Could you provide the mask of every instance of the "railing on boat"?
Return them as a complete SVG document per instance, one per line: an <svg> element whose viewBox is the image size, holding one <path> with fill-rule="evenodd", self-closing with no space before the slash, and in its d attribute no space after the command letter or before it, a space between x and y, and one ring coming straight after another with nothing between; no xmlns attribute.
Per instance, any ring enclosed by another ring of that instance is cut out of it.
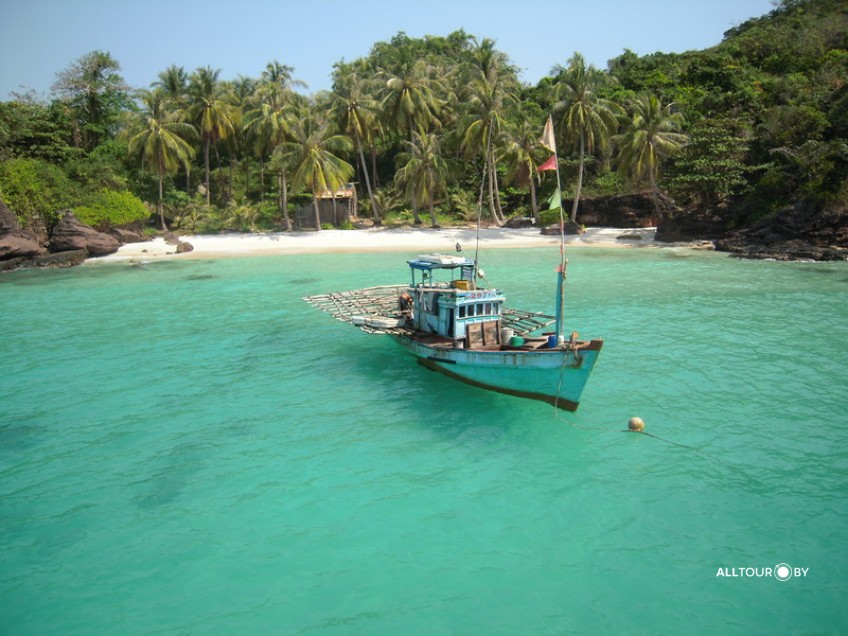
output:
<svg viewBox="0 0 848 636"><path fill-rule="evenodd" d="M408 289L408 285L386 285L342 292L336 292L305 297L303 300L318 309L328 313L338 320L353 324L354 317L369 316L381 316L389 318L399 318L404 317L399 308L399 296ZM556 322L556 317L537 312L531 312L503 307L501 319L502 326L512 329L517 336L525 337L531 333L540 331ZM397 334L412 333L409 329L402 327L378 328L356 325L365 331L372 333L393 333Z"/></svg>

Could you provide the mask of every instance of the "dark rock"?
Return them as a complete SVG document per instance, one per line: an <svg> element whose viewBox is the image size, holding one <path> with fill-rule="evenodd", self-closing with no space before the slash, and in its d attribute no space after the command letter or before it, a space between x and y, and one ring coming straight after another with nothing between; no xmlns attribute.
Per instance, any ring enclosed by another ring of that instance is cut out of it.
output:
<svg viewBox="0 0 848 636"><path fill-rule="evenodd" d="M554 235L558 236L562 234L569 235L581 235L585 233L585 228L579 224L571 221L566 221L564 225L564 231L561 231L559 223L541 228L541 234L546 235Z"/></svg>
<svg viewBox="0 0 848 636"><path fill-rule="evenodd" d="M514 229L527 228L534 227L535 223L532 217L519 216L515 216L507 220L503 227Z"/></svg>
<svg viewBox="0 0 848 636"><path fill-rule="evenodd" d="M88 252L83 249L78 250L39 254L31 258L21 257L0 261L0 271L9 271L17 269L40 268L51 268L49 269L72 267L82 264L89 256Z"/></svg>
<svg viewBox="0 0 848 636"><path fill-rule="evenodd" d="M677 213L671 216L664 216L658 223L655 239L662 242L689 242L699 240L710 240L723 238L731 228L736 227L737 220L728 210L714 208L705 210L691 210Z"/></svg>
<svg viewBox="0 0 848 636"><path fill-rule="evenodd" d="M572 221L566 221L564 225L564 233L567 235L581 235L585 233L585 227L582 225Z"/></svg>
<svg viewBox="0 0 848 636"><path fill-rule="evenodd" d="M24 265L32 260L25 257L14 257L4 260L0 260L0 271L9 271L20 268L26 266Z"/></svg>
<svg viewBox="0 0 848 636"><path fill-rule="evenodd" d="M21 226L14 212L9 209L1 199L0 202L0 234L11 231L21 231Z"/></svg>
<svg viewBox="0 0 848 636"><path fill-rule="evenodd" d="M652 195L648 192L629 195L581 198L578 208L577 219L582 225L592 227L641 228L657 226L658 220ZM672 216L678 213L679 209L673 200L663 194L659 194L660 213L663 217ZM570 211L573 205L573 200L563 200L563 209Z"/></svg>
<svg viewBox="0 0 848 636"><path fill-rule="evenodd" d="M89 257L89 252L84 249L79 249L39 255L32 260L32 267L51 268L62 268L80 265Z"/></svg>
<svg viewBox="0 0 848 636"><path fill-rule="evenodd" d="M176 246L176 253L185 253L193 251L193 245L187 242L179 241Z"/></svg>
<svg viewBox="0 0 848 636"><path fill-rule="evenodd" d="M121 244L125 244L142 242L146 240L141 232L128 228L120 227L108 229L108 233L119 241Z"/></svg>
<svg viewBox="0 0 848 636"><path fill-rule="evenodd" d="M15 232L9 232L0 234L0 260L4 260L19 257L31 257L44 252L44 249L34 240L26 236L22 230Z"/></svg>
<svg viewBox="0 0 848 636"><path fill-rule="evenodd" d="M848 260L848 210L844 207L824 207L801 203L785 208L758 221L748 228L730 233L716 243L716 250L726 251L743 258L787 260L812 260L823 261Z"/></svg>
<svg viewBox="0 0 848 636"><path fill-rule="evenodd" d="M0 201L0 261L11 259L32 257L45 251L33 233L22 229L16 215L6 206L4 202Z"/></svg>
<svg viewBox="0 0 848 636"><path fill-rule="evenodd" d="M96 230L78 220L71 211L64 211L60 220L54 228L47 248L52 252L58 252L85 249L91 256L99 256L113 253L117 251L121 244L117 239L110 235Z"/></svg>
<svg viewBox="0 0 848 636"><path fill-rule="evenodd" d="M643 240L643 236L636 234L623 234L616 237L617 240L636 240L640 241Z"/></svg>

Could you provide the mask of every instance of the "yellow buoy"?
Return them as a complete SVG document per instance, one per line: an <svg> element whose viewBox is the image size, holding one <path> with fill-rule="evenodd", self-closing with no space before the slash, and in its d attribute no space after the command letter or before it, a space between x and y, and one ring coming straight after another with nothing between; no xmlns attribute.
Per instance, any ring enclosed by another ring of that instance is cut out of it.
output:
<svg viewBox="0 0 848 636"><path fill-rule="evenodd" d="M643 432L645 425L644 421L638 417L632 417L628 422L628 430L635 432Z"/></svg>

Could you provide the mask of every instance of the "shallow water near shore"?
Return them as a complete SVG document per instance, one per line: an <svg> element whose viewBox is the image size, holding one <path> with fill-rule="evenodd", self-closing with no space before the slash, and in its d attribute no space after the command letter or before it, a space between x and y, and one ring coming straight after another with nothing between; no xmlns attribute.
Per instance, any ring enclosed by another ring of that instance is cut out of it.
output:
<svg viewBox="0 0 848 636"><path fill-rule="evenodd" d="M483 391L427 371L385 337L366 335L309 307L299 299L308 294L407 281L405 254L343 254L87 265L73 270L18 272L0 277L0 628L3 634L473 634L840 633L848 622L844 598L848 549L848 264L754 262L689 249L570 249L565 324L585 337L604 337L605 346L577 413L557 412L548 405ZM505 290L511 306L548 312L552 309L557 249L489 250L481 258L488 280ZM642 416L654 437L622 432L631 416ZM778 564L789 565L789 581L763 574Z"/></svg>

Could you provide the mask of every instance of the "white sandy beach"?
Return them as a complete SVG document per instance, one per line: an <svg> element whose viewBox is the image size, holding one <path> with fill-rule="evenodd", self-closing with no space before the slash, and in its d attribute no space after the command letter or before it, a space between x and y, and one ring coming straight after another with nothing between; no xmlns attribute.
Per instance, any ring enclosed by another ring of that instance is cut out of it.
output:
<svg viewBox="0 0 848 636"><path fill-rule="evenodd" d="M309 253L396 251L454 252L458 242L467 253L475 249L478 231L469 228L431 229L400 229L372 228L363 230L325 230L318 232L293 232L205 235L183 235L178 238L193 245L193 251L177 255L176 247L159 238L149 241L124 245L116 253L90 260L100 262L173 259L212 258ZM655 246L655 228L629 229L603 228L589 228L582 236L566 236L568 246L628 247L639 246ZM515 229L496 229L482 228L479 233L480 249L532 247L555 247L559 245L559 237L542 235L537 228ZM642 238L617 238L621 236Z"/></svg>

